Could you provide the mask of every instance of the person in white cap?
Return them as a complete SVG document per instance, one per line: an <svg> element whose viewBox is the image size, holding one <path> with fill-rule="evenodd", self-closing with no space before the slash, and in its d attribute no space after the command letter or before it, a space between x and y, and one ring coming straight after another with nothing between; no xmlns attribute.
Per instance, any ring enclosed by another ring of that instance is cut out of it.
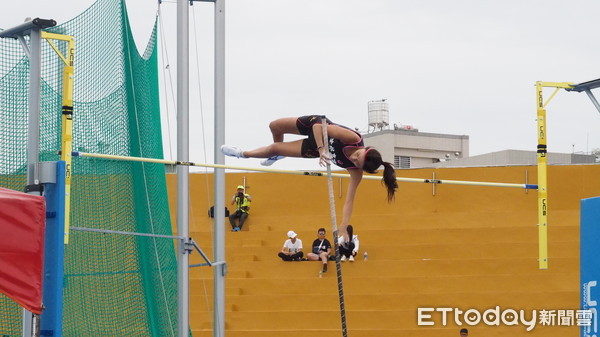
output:
<svg viewBox="0 0 600 337"><path fill-rule="evenodd" d="M231 205L236 205L236 210L229 216L229 220L232 227L232 231L240 231L244 223L249 215L249 211L251 200L250 194L245 194L244 191L245 190L243 185L238 185L236 194L233 197L231 201ZM236 224L236 219L240 218L239 219L239 224Z"/></svg>
<svg viewBox="0 0 600 337"><path fill-rule="evenodd" d="M300 261L303 259L303 255L302 248L303 250L302 242L297 236L297 235L294 231L290 230L287 234L288 238L285 242L281 251L278 255L282 260L287 261Z"/></svg>

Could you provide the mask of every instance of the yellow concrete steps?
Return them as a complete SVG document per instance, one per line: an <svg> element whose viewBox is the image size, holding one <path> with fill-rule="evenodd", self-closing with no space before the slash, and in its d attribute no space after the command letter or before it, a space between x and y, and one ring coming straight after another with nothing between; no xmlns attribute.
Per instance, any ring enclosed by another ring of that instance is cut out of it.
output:
<svg viewBox="0 0 600 337"><path fill-rule="evenodd" d="M351 311L367 308L374 310L393 310L397 309L410 310L416 310L415 303L419 303L424 307L430 307L434 305L443 306L457 306L465 308L470 303L478 301L493 303L503 308L536 309L532 303L542 303L549 308L560 308L564 303L575 302L579 299L577 291L556 291L551 295L542 291L521 292L523 291L506 292L501 299L493 288L485 291L468 291L441 293L406 293L400 292L396 293L374 294L367 291L345 291L345 300L346 310ZM340 301L337 293L319 294L279 294L274 294L246 295L229 295L226 304L226 312L237 311L243 312L250 311L271 311L277 307L279 311L293 312L298 308L309 307L315 303L323 302L334 305ZM191 310L200 312L213 310L212 294L207 296L196 295L191 297L190 302ZM294 306L281 306L282 303L294 303Z"/></svg>
<svg viewBox="0 0 600 337"><path fill-rule="evenodd" d="M349 337L401 337L405 336L410 337L456 337L461 327L468 327L471 336L499 337L516 336L525 336L546 337L569 336L574 337L578 336L578 329L575 327L536 327L533 332L526 332L523 326L506 327L504 326L497 327L471 326L464 325L460 327L455 326L439 327L424 327L408 329L359 329L349 326ZM227 337L234 337L337 337L341 336L341 328L333 329L319 329L314 327L308 327L301 330L284 329L278 330L245 330L227 329ZM213 337L212 330L193 329L193 337Z"/></svg>
<svg viewBox="0 0 600 337"><path fill-rule="evenodd" d="M398 229L380 230L366 226L355 229L355 234L358 234L360 239L366 243L382 244L447 243L465 244L478 243L527 242L537 244L537 225L527 226L495 227L482 226L475 228L454 228L440 229L430 228L426 223L414 222L411 229ZM231 249L230 245L237 247L244 244L250 244L259 239L264 245L281 247L286 239L287 230L293 229L299 236L305 246L311 244L316 237L316 227L312 227L308 230L300 229L294 226L281 226L277 231L265 232L251 230L247 232L226 232L227 247ZM550 241L555 242L579 242L579 224L569 225L559 225L555 224L549 227ZM212 236L202 232L190 232L191 236L202 248L206 245L212 245ZM332 235L327 227L329 240Z"/></svg>
<svg viewBox="0 0 600 337"><path fill-rule="evenodd" d="M341 320L340 315L339 306L330 306L324 310L322 303L318 302L312 304L312 309L298 309L294 311L282 311L278 309L283 306L293 306L293 303L282 303L272 308L272 311L258 312L232 312L228 314L227 328L233 329L256 330L289 329L300 329L305 328L307 322L312 322L314 326L323 329L339 329ZM416 312L401 310L376 311L368 310L363 311L350 311L346 312L348 322L354 322L353 326L358 329L368 329L372 330L381 329L392 329L404 325L412 323L416 320ZM199 323L191 323L191 329L205 329L210 327L210 322Z"/></svg>
<svg viewBox="0 0 600 337"><path fill-rule="evenodd" d="M270 331L305 330L306 336L310 336L314 329L329 330L333 333L337 331L339 337L341 329L341 323L340 312L335 310L324 310L316 309L309 311L284 312L280 311L241 313L235 312L229 313L226 325L226 330L261 331ZM417 318L416 311L395 310L391 311L365 311L346 311L347 326L350 332L348 336L354 336L354 331L370 331L373 336L379 336L377 332L383 330L397 330L397 336L402 336L403 326L416 326ZM578 330L577 326L563 327L547 327L548 331L542 327L534 327L532 332L526 331L527 326L523 324L512 326L486 326L482 324L471 329L459 316L459 321L463 327L468 326L472 336L477 329L478 335L491 336L575 336ZM450 336L458 335L459 326L455 324L454 317L449 317L443 337L450 331L455 331ZM420 331L426 331L430 334L439 328L443 327L440 316L435 327L422 326ZM192 329L210 329L212 323L206 322L199 324L192 323ZM417 328L409 332L417 334ZM531 319L531 313L527 313L527 318ZM503 334L496 334L499 330ZM310 322L311 327L306 326Z"/></svg>
<svg viewBox="0 0 600 337"><path fill-rule="evenodd" d="M492 258L503 259L538 259L538 245L528 242L515 242L471 243L467 245L458 245L453 243L425 244L421 243L405 244L392 243L385 245L375 245L367 240L360 248L361 254L356 258L356 262L363 259L362 253L367 250L372 260L425 259L438 259L477 258L488 259ZM268 246L254 247L247 253L232 245L226 248L226 258L233 268L236 264L231 262L237 260L240 255L255 254L255 261L262 261L271 263L281 261L277 254L281 249L280 244ZM579 258L579 244L575 242L556 242L550 247L560 253L561 257ZM195 263L200 262L201 257L192 255L191 259ZM202 249L212 252L213 246L205 245ZM310 252L310 247L304 247L304 253Z"/></svg>
<svg viewBox="0 0 600 337"><path fill-rule="evenodd" d="M368 290L371 294L377 294L393 292L403 293L418 292L440 293L472 291L476 292L494 290L499 295L513 291L518 284L518 291L537 291L541 287L548 292L572 290L568 285L577 283L579 275L571 275L555 274L551 276L541 273L489 275L466 275L442 276L432 275L428 277L421 276L387 277L344 277L344 287L348 292ZM325 294L337 291L336 275L333 268L323 278L319 278L318 268L314 269L312 277L288 278L269 278L227 279L227 286L240 289L241 294L248 295L289 294L302 293ZM212 285L206 284L206 280L191 279L191 289L212 289Z"/></svg>
<svg viewBox="0 0 600 337"><path fill-rule="evenodd" d="M600 165L549 166L549 270L538 270L537 192L514 189L438 185L434 197L430 185L401 183L395 202L389 204L384 201L384 191L379 182L364 181L357 196L352 222L361 240L361 254L356 262L342 264L349 337L388 337L395 336L428 337L457 336L460 327L452 322L446 326L418 327L416 317L417 308L426 306L485 309L496 306L527 310L577 309L579 305L579 199L600 195ZM244 179L254 200L248 224L241 233L230 232L229 223L225 221L226 253L228 272L225 282L226 335L230 337L335 337L341 336L335 262L329 262L329 272L319 279L319 262L283 262L276 255L286 238L285 233L291 229L298 233L308 251L319 227L325 227L331 240L327 192L324 179L254 173L227 173L227 189L232 191ZM532 184L536 179L535 167L497 167L398 171L399 176L431 177L433 171L439 179L524 182L526 171ZM195 336L212 336L212 269L207 266L191 269L191 325ZM212 256L213 222L206 215L206 176L192 175L192 236L208 256ZM468 326L472 336L501 337L508 336L549 337L578 335L578 327L538 327L527 333L522 325L493 327ZM347 182L335 179L337 211L339 216ZM285 198L272 186L285 187ZM363 250L369 251L369 261L362 261ZM191 261L200 261L197 254L192 254ZM174 207L175 198L168 200Z"/></svg>
<svg viewBox="0 0 600 337"><path fill-rule="evenodd" d="M571 270L578 261L577 257L567 258L551 258L551 268L547 270L537 271L537 259L533 258L472 258L404 259L388 260L386 256L377 259L373 257L366 261L360 259L354 262L341 262L343 274L351 278L368 276L373 277L396 277L411 276L415 277L444 276L455 276L466 275L473 276L482 275L535 274L549 277L563 274ZM293 275L297 278L309 278L314 276L314 272L321 269L320 261L285 262L274 258L272 260L248 262L244 265L233 263L229 265L227 277L228 280L241 279L282 278L286 275ZM191 272L191 279L212 279L212 271L202 273L202 275ZM335 261L329 261L328 266L331 271L335 271Z"/></svg>

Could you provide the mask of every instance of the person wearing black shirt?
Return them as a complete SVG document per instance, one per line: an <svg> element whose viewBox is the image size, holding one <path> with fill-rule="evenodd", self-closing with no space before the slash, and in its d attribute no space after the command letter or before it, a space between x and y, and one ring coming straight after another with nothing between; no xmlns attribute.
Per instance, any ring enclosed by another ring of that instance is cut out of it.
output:
<svg viewBox="0 0 600 337"><path fill-rule="evenodd" d="M322 261L323 265L323 272L327 272L327 264L329 257L331 253L332 247L328 239L325 238L326 232L324 228L318 228L318 238L313 242L312 247L312 251L307 254L307 259L311 261Z"/></svg>

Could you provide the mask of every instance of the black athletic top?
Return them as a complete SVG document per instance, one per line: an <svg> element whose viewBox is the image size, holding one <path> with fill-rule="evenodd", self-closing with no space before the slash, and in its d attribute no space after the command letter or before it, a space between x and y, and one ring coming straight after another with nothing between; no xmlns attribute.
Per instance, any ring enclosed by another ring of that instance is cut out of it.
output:
<svg viewBox="0 0 600 337"><path fill-rule="evenodd" d="M364 142L361 134L349 128L342 125L336 124L327 119L325 123L332 125L336 125L349 130L357 134L360 138L359 142L346 144L339 139L328 137L329 151L332 157L332 162L337 166L344 168L357 168L345 154L344 149L351 148L364 148ZM322 116L313 115L299 117L296 122L296 125L301 135L305 135L309 137L303 141L302 148L302 156L308 158L316 158L320 157L312 129L313 124L322 123Z"/></svg>
<svg viewBox="0 0 600 337"><path fill-rule="evenodd" d="M328 239L323 239L323 241L319 240L321 239L317 239L313 242L312 247L312 252L315 254L319 254L321 250L322 251L327 252L328 249L332 247Z"/></svg>
<svg viewBox="0 0 600 337"><path fill-rule="evenodd" d="M362 137L357 131L351 130L356 133L360 136L359 142L348 144L343 143L339 140L334 138L329 138L329 150L331 154L333 162L338 166L344 168L357 168L353 162L345 155L344 149L351 148L364 148L364 143Z"/></svg>

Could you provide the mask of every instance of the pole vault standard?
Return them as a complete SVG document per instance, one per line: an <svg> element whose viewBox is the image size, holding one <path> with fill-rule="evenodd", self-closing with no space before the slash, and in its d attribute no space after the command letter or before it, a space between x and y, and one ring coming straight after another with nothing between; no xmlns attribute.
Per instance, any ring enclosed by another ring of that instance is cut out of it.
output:
<svg viewBox="0 0 600 337"><path fill-rule="evenodd" d="M548 221L547 178L547 138L546 115L546 111L545 107L561 88L571 88L573 84L564 82L562 83L546 82L536 81L537 129L538 144L537 146L538 190L538 259L539 269L548 269L548 248L547 237ZM552 87L557 88L549 98L547 102L544 102L542 93L543 87Z"/></svg>
<svg viewBox="0 0 600 337"><path fill-rule="evenodd" d="M266 172L297 175L320 176L327 176L321 172L311 171L299 171L263 168L258 168L211 164L177 161L149 158L88 153L82 152L73 152L73 157L84 157L111 160L127 161L144 162L178 166L180 165L198 167L202 167L248 171ZM499 182L490 182L470 181L414 178L408 178L398 177L395 179L399 182L424 183L433 184L456 185L482 186L530 189L537 190L539 185L533 184L503 183ZM350 174L331 173L331 177L345 178L349 178ZM371 180L381 180L381 176L363 176L362 179Z"/></svg>
<svg viewBox="0 0 600 337"><path fill-rule="evenodd" d="M546 82L540 81L536 82L537 129L538 141L537 153L538 159L538 227L539 249L539 269L548 269L548 245L547 241L548 221L547 172L547 138L546 115L546 106L558 92L561 88L567 91L585 92L588 96L598 111L600 112L600 105L591 91L593 89L600 87L600 79L590 81L577 84L569 82ZM556 88L550 96L544 103L543 92L544 87Z"/></svg>

